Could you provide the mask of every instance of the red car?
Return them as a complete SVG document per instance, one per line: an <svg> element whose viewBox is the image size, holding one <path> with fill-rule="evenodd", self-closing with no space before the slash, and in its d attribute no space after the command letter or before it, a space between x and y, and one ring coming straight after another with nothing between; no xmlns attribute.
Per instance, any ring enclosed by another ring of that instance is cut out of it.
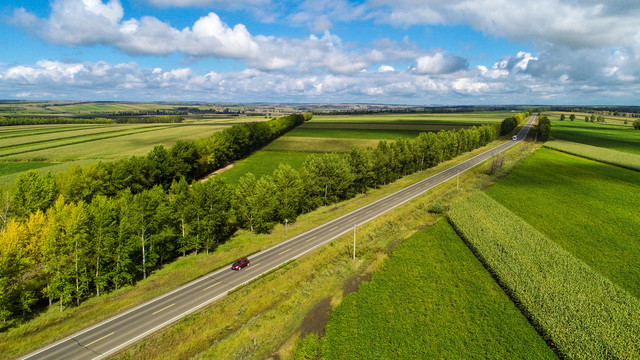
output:
<svg viewBox="0 0 640 360"><path fill-rule="evenodd" d="M250 262L250 260L246 257L238 259L234 262L231 268L233 270L239 270L247 266L249 266Z"/></svg>

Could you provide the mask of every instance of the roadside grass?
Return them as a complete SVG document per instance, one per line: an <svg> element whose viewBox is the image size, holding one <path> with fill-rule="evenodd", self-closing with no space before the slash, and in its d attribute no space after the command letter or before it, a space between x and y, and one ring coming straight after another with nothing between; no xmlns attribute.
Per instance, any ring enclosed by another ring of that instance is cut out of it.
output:
<svg viewBox="0 0 640 360"><path fill-rule="evenodd" d="M496 201L484 193L478 191L451 205L448 217L456 230L514 301L529 318L539 332L556 347L560 357L574 359L636 359L640 357L640 300L627 292L577 258ZM511 202L532 205L524 198L510 198ZM554 215L547 213L550 208L546 206L547 212L537 213L540 218L547 219ZM516 172L525 165L515 168Z"/></svg>
<svg viewBox="0 0 640 360"><path fill-rule="evenodd" d="M640 173L544 148L525 160L510 173L487 190L488 194L572 254L636 297L640 297L640 214L637 210L640 203Z"/></svg>
<svg viewBox="0 0 640 360"><path fill-rule="evenodd" d="M637 171L640 171L640 154L636 154L625 152L594 146L562 140L553 140L545 143L544 146L548 148L566 153L575 155L600 162L625 168Z"/></svg>
<svg viewBox="0 0 640 360"><path fill-rule="evenodd" d="M445 220L441 220L434 226L417 232L395 248L390 258L385 261L381 269L373 273L371 282L362 284L357 292L347 296L331 315L322 344L322 358L327 359L403 359L466 358L541 359L557 357L515 305L511 301L469 249Z"/></svg>
<svg viewBox="0 0 640 360"><path fill-rule="evenodd" d="M331 127L322 128L314 127L306 127L298 127L289 133L284 137L309 138L323 138L346 139L366 139L389 140L394 140L402 138L415 138L420 134L421 130L410 130L400 129L396 130L392 129L339 129ZM326 124L330 125L333 123L328 123Z"/></svg>
<svg viewBox="0 0 640 360"><path fill-rule="evenodd" d="M551 128L552 130L551 135L554 140L561 140L574 142L616 150L640 155L640 131L635 130L631 127L593 123L588 123L576 120L577 121L552 121Z"/></svg>
<svg viewBox="0 0 640 360"><path fill-rule="evenodd" d="M284 239L284 227L278 224L270 235L257 235L241 231L211 254L189 255L179 259L152 274L145 280L140 281L135 287L127 287L98 298L89 299L76 308L70 308L61 313L55 304L47 312L24 324L0 334L0 351L6 358L14 358L56 341L62 338L143 303L221 267L226 266L238 257L249 255L280 242ZM489 148L485 147L469 153L425 171L408 176L386 186L368 192L348 201L339 204L323 207L311 213L301 215L296 222L289 224L288 233L290 237L295 236L362 206L471 157ZM403 222L415 217L417 226L423 226L431 215L426 214L431 203L438 197L448 197L455 193L455 182L450 181L406 205L393 210ZM486 183L488 176L484 174L484 168L477 168L471 173L461 174L460 179L463 186ZM278 335L282 341L295 341L297 335L290 329L281 333L265 330L266 334L270 336ZM368 228L373 229L389 218L385 215L359 228L359 235L364 237ZM286 315L301 320L306 312L304 308L292 308L297 312ZM173 327L161 331L150 340L159 346L163 343L155 338L172 331ZM183 345L192 349L194 355L206 349L214 343L212 338L205 347L194 348L187 344ZM175 350L168 348L159 357L164 358ZM190 339L190 334L177 333L186 341ZM295 283L294 289L301 292L303 287L300 283ZM216 307L219 302L212 304L212 311L221 316ZM254 343L240 341L238 346L244 347ZM395 226L389 236L399 237ZM312 259L316 257L316 252L311 252L305 259ZM152 346L136 346L139 352L144 347L151 350ZM406 226L408 235L415 226ZM225 323L230 326L244 322L232 322ZM250 286L259 286L262 280L254 283ZM286 311L293 311L289 305ZM330 256L330 261L338 261ZM425 211L417 211L418 207ZM495 142L489 146L496 146Z"/></svg>

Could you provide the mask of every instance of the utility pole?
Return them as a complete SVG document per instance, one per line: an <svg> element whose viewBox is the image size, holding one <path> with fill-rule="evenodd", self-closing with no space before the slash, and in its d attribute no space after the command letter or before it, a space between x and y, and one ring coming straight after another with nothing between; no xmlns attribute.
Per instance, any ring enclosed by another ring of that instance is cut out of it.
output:
<svg viewBox="0 0 640 360"><path fill-rule="evenodd" d="M288 219L285 219L285 239L288 235Z"/></svg>
<svg viewBox="0 0 640 360"><path fill-rule="evenodd" d="M358 225L354 225L354 236L353 253L353 260L355 260L356 246L356 226Z"/></svg>

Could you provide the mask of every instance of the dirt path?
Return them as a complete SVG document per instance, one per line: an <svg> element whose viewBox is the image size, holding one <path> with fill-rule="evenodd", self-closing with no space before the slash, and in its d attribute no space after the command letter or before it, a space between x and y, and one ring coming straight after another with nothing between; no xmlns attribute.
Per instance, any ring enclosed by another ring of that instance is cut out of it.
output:
<svg viewBox="0 0 640 360"><path fill-rule="evenodd" d="M208 175L200 180L200 182L204 182L214 176L221 173L226 171L234 167L235 164L233 163L219 169Z"/></svg>

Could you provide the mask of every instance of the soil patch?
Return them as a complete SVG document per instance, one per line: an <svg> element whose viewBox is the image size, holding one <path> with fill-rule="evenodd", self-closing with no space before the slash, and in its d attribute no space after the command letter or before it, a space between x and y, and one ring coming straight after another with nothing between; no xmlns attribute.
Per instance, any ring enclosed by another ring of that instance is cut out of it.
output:
<svg viewBox="0 0 640 360"><path fill-rule="evenodd" d="M308 313L298 329L300 333L300 339L311 333L316 333L320 338L324 336L325 327L328 322L331 311L331 296L329 296L317 303ZM365 281L370 281L371 277L371 273L367 272L368 273L354 275L346 280L342 287L343 293L343 297L357 290L360 284Z"/></svg>
<svg viewBox="0 0 640 360"><path fill-rule="evenodd" d="M221 173L226 171L234 167L234 163L233 163L219 169L208 175L200 180L200 182L204 182L214 176Z"/></svg>

